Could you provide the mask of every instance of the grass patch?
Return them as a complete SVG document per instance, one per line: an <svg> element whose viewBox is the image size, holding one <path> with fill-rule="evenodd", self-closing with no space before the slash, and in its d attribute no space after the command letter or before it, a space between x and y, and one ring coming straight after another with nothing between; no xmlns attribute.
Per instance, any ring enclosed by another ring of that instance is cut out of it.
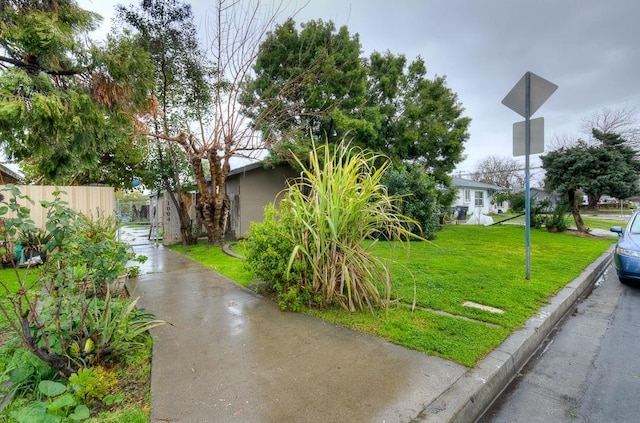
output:
<svg viewBox="0 0 640 423"><path fill-rule="evenodd" d="M596 229L609 230L613 226L621 226L624 228L630 216L622 216L624 217L616 216L601 217L591 216L583 216L583 220L586 227L592 229ZM574 219L571 219L572 224Z"/></svg>
<svg viewBox="0 0 640 423"><path fill-rule="evenodd" d="M39 268L35 267L36 268L20 268L16 269L12 268L0 268L0 281L5 287L5 289L0 289L0 293L4 294L7 290L12 293L17 291L20 286L19 281L24 279L26 276L28 285L36 281L39 275ZM4 337L8 330L7 320L4 314L0 313L0 340ZM0 301L5 301L4 296Z"/></svg>
<svg viewBox="0 0 640 423"><path fill-rule="evenodd" d="M609 230L611 226L624 226L631 215L622 215L624 216L616 215L611 213L605 216L595 216L587 214L580 214L586 227L590 229L594 229ZM505 224L519 224L524 226L525 222L524 216L520 216L512 219L508 218L513 216L503 215L496 216L492 216L495 222L505 222ZM568 213L566 220L569 227L575 228L575 223L573 217Z"/></svg>
<svg viewBox="0 0 640 423"><path fill-rule="evenodd" d="M198 244L185 246L178 244L170 245L171 249L187 256L209 268L210 268L224 275L239 284L245 287L256 278L254 274L243 267L243 260L232 257L224 253L221 248L209 244L204 240L200 240Z"/></svg>
<svg viewBox="0 0 640 423"><path fill-rule="evenodd" d="M614 242L615 238L598 239L578 236L572 233L550 233L545 230L532 230L531 235L531 280L525 280L525 228L517 225L499 225L488 227L465 225L446 225L433 243L413 242L404 246L394 243L380 242L373 246L373 252L379 257L395 261L391 268L393 281L392 304L388 309L375 312L348 313L340 309L318 310L307 310L308 314L420 351L472 366L496 347L514 331L520 327L546 303L548 299L576 277ZM195 260L205 259L209 266L242 284L252 280L250 273L244 270L240 260L227 256L217 248L198 245L186 248ZM503 310L502 315L461 305L466 301L471 301ZM415 293L416 309L411 311ZM443 315L434 311L443 311L450 315Z"/></svg>

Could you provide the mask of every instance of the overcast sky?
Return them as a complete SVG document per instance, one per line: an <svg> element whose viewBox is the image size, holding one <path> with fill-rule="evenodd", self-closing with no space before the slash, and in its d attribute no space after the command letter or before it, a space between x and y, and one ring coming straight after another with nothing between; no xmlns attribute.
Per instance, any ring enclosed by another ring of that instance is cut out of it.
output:
<svg viewBox="0 0 640 423"><path fill-rule="evenodd" d="M346 24L351 34L359 33L363 54L367 56L374 51L404 54L410 59L420 56L425 60L429 77L446 75L448 87L456 93L465 110L465 115L471 118L470 135L465 151L467 159L457 167L462 173L472 171L479 160L488 155L512 156L512 123L524 119L500 102L528 70L560 87L532 117L545 117L545 143L555 135L579 135L580 121L605 108L633 107L640 115L640 0L348 0L310 0L294 19L298 23L314 19L331 20L339 27ZM116 3L138 4L138 0L79 0L82 7L102 14L108 26ZM207 13L211 13L212 0L192 0L192 5L200 31L204 33ZM304 1L289 0L288 6L291 11L304 5ZM532 167L537 162L533 156Z"/></svg>

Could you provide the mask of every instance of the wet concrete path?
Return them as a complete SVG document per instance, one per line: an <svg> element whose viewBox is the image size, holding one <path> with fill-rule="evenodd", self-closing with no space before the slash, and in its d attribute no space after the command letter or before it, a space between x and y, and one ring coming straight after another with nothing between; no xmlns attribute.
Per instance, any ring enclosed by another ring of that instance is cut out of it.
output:
<svg viewBox="0 0 640 423"><path fill-rule="evenodd" d="M141 295L140 306L173 324L152 330L154 341L151 398L151 422L409 422L467 371L463 366L408 349L298 313L281 312L273 302L257 295L215 272L169 249L149 243L134 244L135 251L149 258L141 267L142 275L130 285L134 295Z"/></svg>

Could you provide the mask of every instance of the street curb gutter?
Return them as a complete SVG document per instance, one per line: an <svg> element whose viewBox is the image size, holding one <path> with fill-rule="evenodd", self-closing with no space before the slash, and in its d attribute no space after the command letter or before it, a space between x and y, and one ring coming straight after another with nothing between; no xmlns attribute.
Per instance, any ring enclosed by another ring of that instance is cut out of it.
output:
<svg viewBox="0 0 640 423"><path fill-rule="evenodd" d="M576 278L551 299L550 303L544 307L533 317L526 322L523 328L515 332L493 351L474 368L470 370L453 383L451 387L434 400L415 418L413 422L447 423L456 422L464 423L473 422L480 418L485 411L517 375L533 355L551 331L572 308L578 300L590 292L611 262L614 246L611 246L602 256L589 266Z"/></svg>

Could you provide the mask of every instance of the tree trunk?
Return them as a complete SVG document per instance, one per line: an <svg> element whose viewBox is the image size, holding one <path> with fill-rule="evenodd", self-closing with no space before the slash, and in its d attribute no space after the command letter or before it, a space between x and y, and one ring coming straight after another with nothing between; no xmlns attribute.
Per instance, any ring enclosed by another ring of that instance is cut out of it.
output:
<svg viewBox="0 0 640 423"><path fill-rule="evenodd" d="M577 230L581 232L589 232L585 226L580 213L579 207L576 200L575 190L572 189L567 192L568 197L569 207L573 217L576 224Z"/></svg>
<svg viewBox="0 0 640 423"><path fill-rule="evenodd" d="M229 209L229 202L226 196L225 187L226 177L229 171L228 163L223 166L221 158L211 154L208 158L211 176L211 180L210 185L207 183L200 158L193 158L191 162L200 194L198 201L197 208L202 218L207 231L208 242L219 247L223 247L227 213Z"/></svg>
<svg viewBox="0 0 640 423"><path fill-rule="evenodd" d="M23 317L21 322L22 330L22 336L24 343L31 352L50 366L54 370L60 374L68 378L74 371L67 364L66 360L54 353L45 351L44 349L39 347L31 332L30 324L27 317Z"/></svg>
<svg viewBox="0 0 640 423"><path fill-rule="evenodd" d="M170 185L167 180L164 186L168 188L166 191L176 210L180 221L181 240L183 245L191 245L196 244L197 240L192 231L192 220L186 207L181 192L177 193L170 189Z"/></svg>
<svg viewBox="0 0 640 423"><path fill-rule="evenodd" d="M599 201L600 197L600 195L595 195L592 194L588 195L588 208L591 210L597 210L597 205Z"/></svg>
<svg viewBox="0 0 640 423"><path fill-rule="evenodd" d="M182 196L182 192L179 177L176 172L174 175L175 183L175 193L168 175L164 175L162 179L165 190L177 211L178 217L180 221L180 225L181 241L183 246L196 244L197 240L192 231L192 221L189 215L189 211L186 207ZM161 146L157 143L158 154L161 163L164 163L164 157ZM173 167L177 168L174 159ZM173 153L172 149L169 150Z"/></svg>

